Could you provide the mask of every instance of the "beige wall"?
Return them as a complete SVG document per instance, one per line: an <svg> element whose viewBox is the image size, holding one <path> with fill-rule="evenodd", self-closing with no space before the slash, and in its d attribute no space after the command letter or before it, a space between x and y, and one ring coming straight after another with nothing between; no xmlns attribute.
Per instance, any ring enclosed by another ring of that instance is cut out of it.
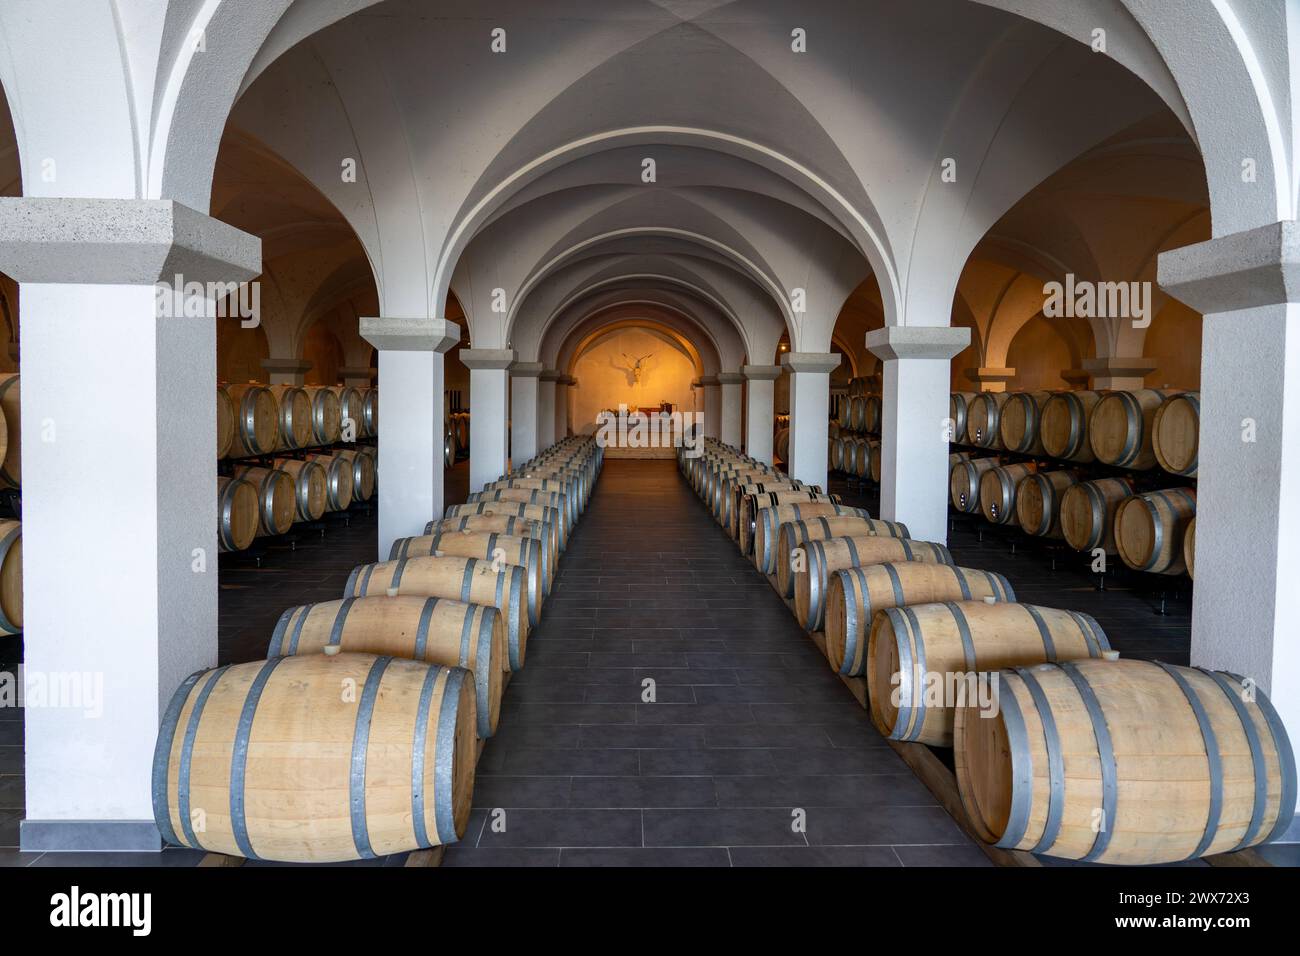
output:
<svg viewBox="0 0 1300 956"><path fill-rule="evenodd" d="M1199 389L1202 336L1202 315L1172 298L1153 320L1144 340L1144 353L1157 368L1144 379L1147 386L1157 388L1167 385L1176 388L1195 390Z"/></svg>
<svg viewBox="0 0 1300 956"><path fill-rule="evenodd" d="M572 372L579 384L576 390L574 428L580 431L593 431L598 411L624 404L630 408L656 406L663 402L673 403L679 410L690 411L694 409L690 382L698 375L693 362L673 340L650 329L626 328L599 339L580 356ZM646 354L641 383L637 385L629 369L632 361Z"/></svg>
<svg viewBox="0 0 1300 956"><path fill-rule="evenodd" d="M1012 340L1007 355L1007 366L1015 369L1015 376L1006 386L1009 391L1053 390L1071 387L1060 376L1060 372L1072 368L1072 358L1068 344L1045 317L1037 316L1025 323ZM965 389L973 386L967 379Z"/></svg>

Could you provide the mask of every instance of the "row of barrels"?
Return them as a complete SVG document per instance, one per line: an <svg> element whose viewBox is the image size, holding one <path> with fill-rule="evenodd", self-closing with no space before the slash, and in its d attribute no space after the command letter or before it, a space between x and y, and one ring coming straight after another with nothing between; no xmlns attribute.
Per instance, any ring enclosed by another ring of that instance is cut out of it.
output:
<svg viewBox="0 0 1300 956"><path fill-rule="evenodd" d="M1046 391L950 393L953 440L984 448L1059 459L1083 464L1095 461L1136 471L1159 467L1170 473L1192 478L1198 471L1199 392L1143 389L1134 391Z"/></svg>
<svg viewBox="0 0 1300 956"><path fill-rule="evenodd" d="M447 467L454 465L458 455L469 455L470 437L470 413L466 411L454 411L447 414L445 420L445 454Z"/></svg>
<svg viewBox="0 0 1300 956"><path fill-rule="evenodd" d="M497 732L506 677L523 667L528 632L537 625L555 570L555 562L585 505L601 463L601 452L590 438L567 439L427 524L422 535L395 541L389 560L354 568L340 599L286 609L274 629L265 661L224 666L194 674L179 687L163 717L153 763L154 816L169 843L253 859L293 862L335 862L378 857L457 842L468 825L480 742Z"/></svg>
<svg viewBox="0 0 1300 956"><path fill-rule="evenodd" d="M911 541L907 529L809 490L782 491L802 500L762 500L767 491L744 490L783 479L728 447L708 443L696 463L682 458L682 471L716 516L724 494L756 496L753 558L808 631L824 631L827 659L840 676L863 679L873 725L889 739L952 749L959 796L972 831L989 844L1064 858L1116 864L1167 863L1250 847L1279 837L1292 821L1296 802L1296 762L1284 729L1271 703L1253 685L1234 675L1137 660L1119 660L1098 622L1080 612L1020 603L1005 576L957 565L943 543Z"/></svg>
<svg viewBox="0 0 1300 956"><path fill-rule="evenodd" d="M841 430L870 435L877 435L881 434L883 405L879 395L840 396L837 406L835 421Z"/></svg>
<svg viewBox="0 0 1300 956"><path fill-rule="evenodd" d="M341 441L350 442L378 435L378 391L375 387L271 385L249 384L219 385L217 391L217 458L244 458L317 446L331 445Z"/></svg>
<svg viewBox="0 0 1300 956"><path fill-rule="evenodd" d="M354 449L307 454L302 458L275 458L271 467L252 464L235 464L229 476L218 476L218 540L221 551L242 551L251 546L257 537L286 534L295 523L319 521L325 513L347 511L354 501L368 501L375 495L377 482L377 456L374 446L359 445Z"/></svg>
<svg viewBox="0 0 1300 956"><path fill-rule="evenodd" d="M1133 570L1170 575L1193 574L1197 491L1192 486L1140 491L1128 477L1116 477L1088 480L1075 469L1043 470L1034 462L1006 462L996 456L974 458L964 452L950 455L950 502L959 513L979 514L996 525L1019 527L1032 536L1062 539L1075 550L1116 554Z"/></svg>

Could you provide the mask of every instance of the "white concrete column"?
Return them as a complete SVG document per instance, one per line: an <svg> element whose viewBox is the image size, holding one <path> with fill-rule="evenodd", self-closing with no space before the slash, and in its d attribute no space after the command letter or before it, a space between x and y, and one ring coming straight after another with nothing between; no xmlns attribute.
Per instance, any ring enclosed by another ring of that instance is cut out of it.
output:
<svg viewBox="0 0 1300 956"><path fill-rule="evenodd" d="M843 361L839 355L831 353L789 352L781 356L782 365L790 369L790 432L788 472L790 476L811 485L827 488L827 449L829 437L829 390L830 374Z"/></svg>
<svg viewBox="0 0 1300 956"><path fill-rule="evenodd" d="M509 368L516 358L513 349L462 349L459 360L470 370L470 474L469 491L481 491L487 483L497 480L508 471L507 415L509 382Z"/></svg>
<svg viewBox="0 0 1300 956"><path fill-rule="evenodd" d="M707 437L721 440L721 390L717 376L703 376L698 379L701 394L704 417L704 433Z"/></svg>
<svg viewBox="0 0 1300 956"><path fill-rule="evenodd" d="M964 327L892 326L870 332L865 339L868 349L883 360L881 517L906 523L913 539L945 542L947 534L949 433L947 429L951 383L951 359L969 343L970 330Z"/></svg>
<svg viewBox="0 0 1300 956"><path fill-rule="evenodd" d="M458 342L460 331L457 324L433 318L364 317L360 319L360 335L378 350L379 398L378 472L383 475L383 490L379 497L378 560L387 560L394 539L421 534L430 518L440 517L444 509L444 353Z"/></svg>
<svg viewBox="0 0 1300 956"><path fill-rule="evenodd" d="M25 676L30 690L42 684L81 694L79 706L38 706L29 691L25 716L26 802L20 840L23 850L157 850L162 842L153 817L151 783L155 738L168 702L187 675L217 663L216 351L213 283L242 282L261 274L261 240L172 201L50 198L0 198L0 270L21 282L23 334L21 371ZM178 278L189 294L165 293Z"/></svg>
<svg viewBox="0 0 1300 956"><path fill-rule="evenodd" d="M742 372L747 381L747 410L745 450L748 455L770 465L773 459L774 417L774 383L781 373L781 366L761 366L747 365L742 368Z"/></svg>
<svg viewBox="0 0 1300 956"><path fill-rule="evenodd" d="M1158 279L1163 290L1204 313L1201 367L1201 406L1191 661L1195 665L1232 671L1251 679L1266 692L1282 719L1293 747L1300 747L1300 586L1300 502L1293 491L1300 476L1300 225L1287 221L1161 254ZM1294 826L1288 839L1300 838ZM1181 480L1169 475L1170 487Z"/></svg>
<svg viewBox="0 0 1300 956"><path fill-rule="evenodd" d="M741 373L728 372L718 374L721 407L720 428L720 437L724 443L738 448L742 448L743 440L742 407L743 397L742 390L745 379Z"/></svg>
<svg viewBox="0 0 1300 956"><path fill-rule="evenodd" d="M526 363L516 362L510 367L511 399L511 432L510 455L512 464L520 464L535 457L539 449L539 378L544 369L542 363Z"/></svg>
<svg viewBox="0 0 1300 956"><path fill-rule="evenodd" d="M343 384L356 387L371 386L375 381L377 374L377 369L362 367L341 367L338 371Z"/></svg>
<svg viewBox="0 0 1300 956"><path fill-rule="evenodd" d="M276 385L304 385L305 374L312 369L313 364L301 359L288 359L268 358L261 361L261 366L267 374L269 384Z"/></svg>
<svg viewBox="0 0 1300 956"><path fill-rule="evenodd" d="M538 450L543 451L556 443L556 384L561 375L557 371L544 369L539 376L538 393Z"/></svg>

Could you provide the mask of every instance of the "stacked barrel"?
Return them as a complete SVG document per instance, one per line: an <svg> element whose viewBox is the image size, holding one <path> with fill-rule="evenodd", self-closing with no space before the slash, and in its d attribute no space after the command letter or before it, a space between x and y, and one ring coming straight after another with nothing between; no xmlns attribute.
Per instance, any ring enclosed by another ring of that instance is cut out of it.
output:
<svg viewBox="0 0 1300 956"><path fill-rule="evenodd" d="M1019 528L1031 536L1061 539L1074 550L1116 555L1133 570L1169 575L1191 573L1194 556L1189 542L1195 518L1199 393L1144 388L1136 391L1030 391L1003 393L951 393L950 412L954 443L963 447L950 457L950 503L957 512L979 516L993 524Z"/></svg>
<svg viewBox="0 0 1300 956"><path fill-rule="evenodd" d="M997 847L1105 863L1165 863L1253 846L1279 836L1291 821L1296 803L1295 763L1287 736L1270 702L1251 683L1231 675L1117 657L1097 621L1080 612L1019 602L1004 575L957 565L943 543L912 540L903 525L875 519L710 439L698 457L679 456L680 469L716 520L750 557L826 655L832 669L858 690L876 729L898 747L950 748L965 822L972 833ZM980 467L962 470L962 481L998 519L1013 507L1008 496L1043 472ZM967 407L982 438L1005 419L1009 397ZM1165 507L1165 502L1134 496L1129 507ZM1035 491L1047 498L1058 487L1049 480Z"/></svg>
<svg viewBox="0 0 1300 956"><path fill-rule="evenodd" d="M226 459L218 478L219 543L223 552L248 549L256 537L286 534L295 523L319 521L326 512L346 512L354 502L368 501L376 491L377 455L373 440L378 434L378 390L372 387L271 385L250 383L217 387L218 459Z"/></svg>
<svg viewBox="0 0 1300 956"><path fill-rule="evenodd" d="M265 662L232 665L192 675L177 691L164 717L154 760L155 819L168 842L245 858L297 862L333 862L377 857L454 843L467 828L480 743L497 732L505 683L525 662L528 634L538 626L563 548L587 504L604 456L593 438L567 438L427 524L422 535L396 540L387 561L355 567L340 599L286 609L273 630Z"/></svg>
<svg viewBox="0 0 1300 956"><path fill-rule="evenodd" d="M20 634L23 629L23 555L22 526L19 506L14 504L14 518L0 518L0 635ZM20 378L18 373L0 374L0 490L9 490L15 500L21 492L21 415Z"/></svg>
<svg viewBox="0 0 1300 956"><path fill-rule="evenodd" d="M871 393L865 379L852 379L848 393L837 397L835 418L829 430L828 447L828 470L862 480L880 481L881 463L881 432L883 405L879 395Z"/></svg>

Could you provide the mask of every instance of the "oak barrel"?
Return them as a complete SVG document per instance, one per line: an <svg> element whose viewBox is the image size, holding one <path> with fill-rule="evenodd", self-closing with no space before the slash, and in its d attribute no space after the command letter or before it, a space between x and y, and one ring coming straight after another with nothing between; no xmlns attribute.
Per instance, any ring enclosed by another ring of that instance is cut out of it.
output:
<svg viewBox="0 0 1300 956"><path fill-rule="evenodd" d="M447 506L443 518L457 518L475 515L510 516L543 522L551 526L554 532L559 553L563 553L567 546L567 531L556 508L508 501L480 501L456 505ZM426 525L425 534L432 533L435 520Z"/></svg>
<svg viewBox="0 0 1300 956"><path fill-rule="evenodd" d="M289 608L279 618L268 647L267 658L320 653L331 647L343 652L385 655L468 670L474 675L477 709L477 735L484 739L496 733L504 684L505 634L500 612L494 607L434 597L383 596L344 599Z"/></svg>
<svg viewBox="0 0 1300 956"><path fill-rule="evenodd" d="M997 688L987 677L1002 667L1100 656L1110 645L1096 620L1078 612L1011 602L952 601L890 608L872 619L866 656L866 676L872 721L889 738L947 747L953 744L953 719L958 701L980 699L989 710L998 707Z"/></svg>
<svg viewBox="0 0 1300 956"><path fill-rule="evenodd" d="M966 436L970 444L988 448L1001 448L999 429L1001 411L1009 395L1004 392L981 392L972 399L967 409Z"/></svg>
<svg viewBox="0 0 1300 956"><path fill-rule="evenodd" d="M444 423L444 468L449 469L453 467L456 461L457 455L457 447L454 428L449 420Z"/></svg>
<svg viewBox="0 0 1300 956"><path fill-rule="evenodd" d="M378 435L378 418L379 414L378 393L377 387L370 386L359 389L362 393L362 433L368 437L374 437Z"/></svg>
<svg viewBox="0 0 1300 956"><path fill-rule="evenodd" d="M356 387L347 385L338 385L329 387L338 396L340 419L340 434L344 436L350 431L351 437L343 440L355 441L359 437L364 437L364 411L362 394Z"/></svg>
<svg viewBox="0 0 1300 956"><path fill-rule="evenodd" d="M280 384L267 387L277 400L278 449L295 449L304 447L311 443L312 433L312 409L310 396L302 386Z"/></svg>
<svg viewBox="0 0 1300 956"><path fill-rule="evenodd" d="M1152 450L1161 468L1171 473L1186 476L1196 476L1198 468L1199 446L1199 392L1186 392L1167 397L1158 408L1153 418L1151 433Z"/></svg>
<svg viewBox="0 0 1300 956"><path fill-rule="evenodd" d="M738 542L742 554L747 556L753 553L754 544L758 523L766 522L765 527L774 534L779 530L779 523L765 518L764 514L788 505L825 504L840 504L839 496L812 490L805 491L777 491L754 496L745 505L754 520L742 520Z"/></svg>
<svg viewBox="0 0 1300 956"><path fill-rule="evenodd" d="M257 491L259 507L259 533L267 535L279 535L288 532L294 523L297 512L296 485L293 476L284 470L245 465L235 467L233 473L235 477L251 482Z"/></svg>
<svg viewBox="0 0 1300 956"><path fill-rule="evenodd" d="M967 440L967 426L969 405L978 393L972 392L951 392L950 396L949 413L952 425L951 441L961 443Z"/></svg>
<svg viewBox="0 0 1300 956"><path fill-rule="evenodd" d="M274 394L264 386L251 383L225 386L235 410L235 427L230 454L234 457L245 457L269 454L275 451L279 443L279 409Z"/></svg>
<svg viewBox="0 0 1300 956"><path fill-rule="evenodd" d="M1113 530L1116 548L1124 563L1136 570L1162 574L1181 574L1185 569L1183 539L1187 525L1196 514L1196 490L1192 488L1179 488L1142 493L1126 499L1120 503L1115 512Z"/></svg>
<svg viewBox="0 0 1300 956"><path fill-rule="evenodd" d="M796 480L769 480L743 484L731 484L722 497L720 521L728 531L733 540L739 540L742 521L749 525L751 532L757 503L763 495L775 492L815 490Z"/></svg>
<svg viewBox="0 0 1300 956"><path fill-rule="evenodd" d="M866 655L871 624L876 614L887 608L944 601L977 601L989 597L997 601L1015 601L1014 591L1005 577L993 572L941 564L906 561L838 570L830 578L825 622L826 652L832 667L845 677L866 675Z"/></svg>
<svg viewBox="0 0 1300 956"><path fill-rule="evenodd" d="M315 453L308 455L309 460L317 462L324 468L326 476L326 499L327 509L331 511L346 511L350 506L354 497L354 474L351 462L338 454Z"/></svg>
<svg viewBox="0 0 1300 956"><path fill-rule="evenodd" d="M344 597L409 595L448 598L466 603L483 604L495 607L502 613L506 631L509 670L516 671L523 667L530 630L525 588L526 574L522 567L507 564L494 569L492 561L447 555L443 556L420 556L358 566L353 569L344 590Z"/></svg>
<svg viewBox="0 0 1300 956"><path fill-rule="evenodd" d="M789 462L789 452L790 428L783 428L776 431L774 437L774 459L784 462Z"/></svg>
<svg viewBox="0 0 1300 956"><path fill-rule="evenodd" d="M954 564L952 557L945 545L930 542L880 536L833 537L811 542L792 552L790 560L795 561L798 550L804 551L803 567L794 571L794 590L795 616L803 627L810 631L823 631L829 580L834 572L846 568L909 561L943 564Z"/></svg>
<svg viewBox="0 0 1300 956"><path fill-rule="evenodd" d="M530 625L536 627L539 622L542 604L549 587L545 574L545 566L541 541L535 538L511 536L493 532L482 532L467 530L440 530L431 535L397 539L390 550L389 560L419 556L448 555L481 559L498 564L519 566L525 570L525 589Z"/></svg>
<svg viewBox="0 0 1300 956"><path fill-rule="evenodd" d="M294 479L296 508L299 520L306 521L318 521L326 513L328 502L328 476L325 468L319 461L284 458L275 460L275 467L289 474Z"/></svg>
<svg viewBox="0 0 1300 956"><path fill-rule="evenodd" d="M1135 391L1115 391L1105 394L1092 411L1088 425L1089 441L1095 458L1104 463L1121 467L1140 469L1152 468L1156 463L1151 438L1152 424L1156 411L1170 393L1154 389L1142 389Z"/></svg>
<svg viewBox="0 0 1300 956"><path fill-rule="evenodd" d="M1059 516L1062 532L1067 543L1077 551L1090 551L1100 548L1107 553L1115 553L1115 541L1113 533L1113 521L1116 510L1121 502L1132 494L1132 484L1125 478L1108 478L1094 481L1077 483L1067 488L1062 495Z"/></svg>
<svg viewBox="0 0 1300 956"><path fill-rule="evenodd" d="M999 433L1002 445L1008 450L1024 454L1042 454L1043 448L1040 437L1040 425L1042 406L1052 394L1046 391L1011 392L1002 408L999 420Z"/></svg>
<svg viewBox="0 0 1300 956"><path fill-rule="evenodd" d="M1040 440L1047 455L1056 458L1085 463L1093 461L1095 457L1088 436L1089 420L1091 413L1102 397L1102 392L1088 390L1055 393L1044 402L1039 425Z"/></svg>
<svg viewBox="0 0 1300 956"><path fill-rule="evenodd" d="M953 465L950 472L949 487L951 505L960 512L974 514L980 511L980 484L982 476L985 472L1000 465L1002 459L995 457L987 457L962 460Z"/></svg>
<svg viewBox="0 0 1300 956"><path fill-rule="evenodd" d="M341 417L341 408L338 394L331 388L326 386L304 386L311 402L312 445L328 445L336 442L340 439Z"/></svg>
<svg viewBox="0 0 1300 956"><path fill-rule="evenodd" d="M224 666L187 677L173 697L160 726L152 764L154 820L168 843L248 858L292 862L334 862L383 856L457 841L469 822L477 754L474 678L465 670L367 654L315 654Z"/></svg>
<svg viewBox="0 0 1300 956"><path fill-rule="evenodd" d="M494 502L507 503L519 503L556 509L566 534L573 529L574 522L569 503L569 496L560 492L543 491L525 488L499 488L470 493L466 498L466 503Z"/></svg>
<svg viewBox="0 0 1300 956"><path fill-rule="evenodd" d="M20 376L17 372L0 375L0 412L2 412L5 436L3 456L0 460L0 487L21 488L21 395Z"/></svg>
<svg viewBox="0 0 1300 956"><path fill-rule="evenodd" d="M0 634L21 634L23 627L23 550L21 521L12 519L0 519Z"/></svg>
<svg viewBox="0 0 1300 956"><path fill-rule="evenodd" d="M548 522L505 515L467 515L431 521L426 525L424 537L432 536L441 531L458 531L491 532L521 537L533 538L541 542L541 559L548 592L556 574L559 553L557 536L554 527ZM403 553L396 553L398 546L396 542L389 560L407 556ZM398 539L399 542L414 539Z"/></svg>
<svg viewBox="0 0 1300 956"><path fill-rule="evenodd" d="M1188 523L1184 536L1183 549L1183 557L1189 577L1194 579L1195 563L1195 537L1196 519L1194 515Z"/></svg>
<svg viewBox="0 0 1300 956"><path fill-rule="evenodd" d="M1225 673L1137 660L1083 660L1002 671L999 676L1000 711L986 718L971 704L957 709L954 761L960 796L975 834L988 843L1076 860L1127 865L1169 863L1242 849L1278 838L1293 821L1296 799L1295 761L1285 729L1266 695L1252 684Z"/></svg>
<svg viewBox="0 0 1300 956"><path fill-rule="evenodd" d="M1042 537L1062 537L1060 514L1061 499L1066 489L1079 482L1075 472L1065 470L1039 472L1026 476L1016 488L1016 507L1018 520L1021 526L1027 533Z"/></svg>
<svg viewBox="0 0 1300 956"><path fill-rule="evenodd" d="M345 461L351 467L353 497L360 501L368 501L373 497L375 486L375 459L364 445L356 449L343 449L336 452L337 456Z"/></svg>
<svg viewBox="0 0 1300 956"><path fill-rule="evenodd" d="M781 524L777 532L775 565L776 589L785 599L794 597L794 571L792 565L792 553L797 547L811 541L839 537L883 536L905 538L909 537L906 525L861 515L832 515L815 517Z"/></svg>
<svg viewBox="0 0 1300 956"><path fill-rule="evenodd" d="M806 520L820 517L839 516L872 517L866 509L825 502L805 502L760 510L756 518L753 548L753 558L756 569L765 574L775 574L780 526L786 522Z"/></svg>
<svg viewBox="0 0 1300 956"><path fill-rule="evenodd" d="M234 439L235 419L235 409L229 394L219 386L216 390L217 459L228 457Z"/></svg>
<svg viewBox="0 0 1300 956"><path fill-rule="evenodd" d="M217 478L218 498L218 540L221 551L243 551L251 545L260 528L260 504L257 489L251 482L238 478L219 477Z"/></svg>
<svg viewBox="0 0 1300 956"><path fill-rule="evenodd" d="M986 471L980 476L979 497L979 507L985 518L993 523L1011 526L1018 524L1016 501L1018 486L1026 477L1036 472L1036 465L1032 463L1014 463L996 467Z"/></svg>
<svg viewBox="0 0 1300 956"><path fill-rule="evenodd" d="M567 512L566 517L572 528L582 513L581 500L575 483L565 478L557 477L544 478L528 477L509 477L490 482L483 487L485 491L508 488L541 491L556 492L564 496Z"/></svg>

